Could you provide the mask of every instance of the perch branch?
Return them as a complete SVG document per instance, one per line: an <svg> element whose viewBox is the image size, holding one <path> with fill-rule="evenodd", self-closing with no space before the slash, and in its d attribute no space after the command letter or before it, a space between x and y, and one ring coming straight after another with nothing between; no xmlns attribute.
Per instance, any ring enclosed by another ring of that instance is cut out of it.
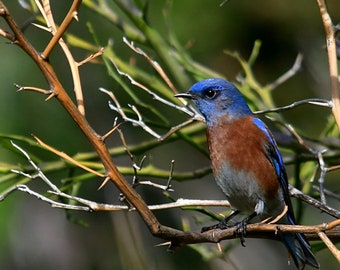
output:
<svg viewBox="0 0 340 270"><path fill-rule="evenodd" d="M44 174L39 167L35 164L24 150L12 142L13 146L19 150L24 155L35 170L35 174L31 175L21 171L13 171L30 179L40 178L52 189L49 193L75 201L86 206L68 204L57 202L32 190L27 185L16 185L6 192L0 195L0 201L4 199L16 190L27 193L49 204L53 207L84 211L116 211L121 210L130 211L135 209L125 205L113 205L101 204L66 194L59 190ZM331 240L340 240L340 234L338 228L340 225L340 218L327 223L311 226L271 224L259 223L247 225L246 229L248 239L253 237L260 238L279 239L280 234L294 232L304 233L308 239L317 239L319 236L325 243L334 255L338 256L339 251L335 247ZM202 233L190 232L185 232L170 228L161 225L156 235L162 238L170 241L170 250L174 250L180 246L187 244L201 243L206 242L218 243L223 240L237 238L234 228L223 230L215 230ZM162 205L157 205L149 206L149 210L156 210L167 209L175 207L200 206L229 206L228 201L213 201L191 200L178 199L176 202Z"/></svg>

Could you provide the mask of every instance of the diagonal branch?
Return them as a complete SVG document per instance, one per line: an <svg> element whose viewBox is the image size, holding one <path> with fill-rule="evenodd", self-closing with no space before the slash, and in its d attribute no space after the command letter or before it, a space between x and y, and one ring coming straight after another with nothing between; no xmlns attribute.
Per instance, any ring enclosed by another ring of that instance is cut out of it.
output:
<svg viewBox="0 0 340 270"><path fill-rule="evenodd" d="M135 207L152 233L158 235L164 235L172 234L176 230L161 225L137 192L127 183L112 160L107 147L104 143L101 136L96 133L89 124L82 113L78 109L72 101L63 87L50 63L43 58L41 56L26 39L22 32L13 19L9 11L1 0L0 1L0 7L1 13L7 23L15 35L15 39L14 43L23 49L35 62L42 72L54 93L56 98L72 118L82 131L94 148L102 162L109 178L125 196L128 201Z"/></svg>
<svg viewBox="0 0 340 270"><path fill-rule="evenodd" d="M45 49L41 55L43 59L47 59L52 51L59 41L62 36L68 28L73 19L77 19L77 11L82 1L83 0L74 0L72 5L69 10L66 16L62 22L60 26L53 36L53 37L50 41ZM49 17L52 15L50 7L49 2L48 0L44 0L44 8L47 8L47 17Z"/></svg>

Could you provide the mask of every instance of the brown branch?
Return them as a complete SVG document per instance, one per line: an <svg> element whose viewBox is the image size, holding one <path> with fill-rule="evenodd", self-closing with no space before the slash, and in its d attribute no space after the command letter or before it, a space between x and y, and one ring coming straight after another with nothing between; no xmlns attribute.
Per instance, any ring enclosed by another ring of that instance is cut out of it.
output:
<svg viewBox="0 0 340 270"><path fill-rule="evenodd" d="M73 19L77 17L77 11L79 7L82 2L82 0L74 0L73 3L68 12L62 23L54 35L41 55L43 59L47 59L52 51L59 41L59 40L68 28ZM50 14L51 12L50 7L49 9L48 8ZM47 3L48 5L49 7L49 3Z"/></svg>
<svg viewBox="0 0 340 270"><path fill-rule="evenodd" d="M299 190L290 185L289 184L289 188L290 194L291 196L299 199L307 203L307 204L311 205L320 210L334 217L339 219L340 217L340 211L336 209L332 208L325 204L305 194Z"/></svg>
<svg viewBox="0 0 340 270"><path fill-rule="evenodd" d="M100 177L104 177L106 175L101 174L101 173L91 169L91 168L84 166L83 164L72 158L68 155L67 154L56 149L45 143L41 140L38 137L34 136L35 140L44 148L60 157L61 158L69 162L82 169L95 175Z"/></svg>
<svg viewBox="0 0 340 270"><path fill-rule="evenodd" d="M120 205L117 206L98 203L66 194L59 190L44 174L41 169L37 166L26 152L12 141L12 145L20 151L27 159L36 172L31 175L21 171L12 171L16 173L32 179L40 178L53 190L48 192L74 201L86 206L60 203L53 200L32 190L27 185L17 185L11 188L6 192L0 195L0 202L16 190L24 192L33 196L49 204L53 207L75 210L86 211L113 211L126 210L130 211L136 209ZM265 221L255 224L247 225L247 237L266 238L279 240L280 234L292 232L294 233L299 232L306 234L307 238L316 240L320 237L337 259L339 256L339 252L330 239L336 240L340 240L340 231L336 228L340 226L340 218L330 222L312 226L287 225L273 224L273 221L265 225ZM176 230L162 226L157 235L165 239L169 240L170 249L174 249L185 244L201 243L206 242L214 242L218 244L221 240L232 239L239 237L235 233L235 228L231 227L227 230L215 230L202 233L175 231ZM219 201L183 200L181 199L173 203L161 205L157 205L149 206L149 209L157 210L166 209L174 207L181 207L190 205L194 206L201 205L228 205L228 203ZM286 209L274 220L278 219L284 215L287 209ZM165 234L168 230L170 234Z"/></svg>
<svg viewBox="0 0 340 270"><path fill-rule="evenodd" d="M120 191L124 194L126 198L136 209L139 213L150 230L153 234L168 235L173 233L173 229L159 225L160 224L152 212L148 208L137 192L128 184L113 162L108 150L101 137L94 131L85 118L80 112L72 101L63 87L50 63L43 58L32 46L26 39L20 29L12 18L9 11L2 1L0 1L0 6L1 14L15 35L15 39L14 43L23 49L34 61L40 69L47 81L56 98L80 128L94 148L101 160L106 170L107 175Z"/></svg>
<svg viewBox="0 0 340 270"><path fill-rule="evenodd" d="M265 239L280 240L280 234L291 233L304 233L308 240L315 240L319 239L319 232L323 232L329 239L336 240L340 240L340 231L336 228L329 229L327 223L311 226L293 225L269 224L256 223L247 225L246 230L246 238L260 238ZM235 229L236 228L233 227L223 230L218 229L202 233L197 233L193 232L183 233L180 238L173 238L171 244L170 249L175 249L181 245L186 244L190 244L207 242L218 243L223 240L239 238L235 234Z"/></svg>
<svg viewBox="0 0 340 270"><path fill-rule="evenodd" d="M52 50L58 42L62 49L67 59L72 75L73 82L74 86L74 90L76 98L79 111L85 116L85 110L83 94L82 88L79 71L79 66L80 64L76 62L73 56L68 47L62 38L62 35L67 29L78 9L82 0L74 1L69 11L58 30L52 14L50 5L49 0L45 0L42 8L39 4L40 11L45 19L49 30L53 36L45 50L42 54L42 58L47 59ZM103 52L100 50L99 55Z"/></svg>
<svg viewBox="0 0 340 270"><path fill-rule="evenodd" d="M340 129L340 104L338 84L338 71L336 51L335 28L333 24L330 16L327 10L326 1L324 0L317 0L320 11L321 16L325 31L326 37L326 42L328 57L329 68L331 84L332 98L333 106L332 110L337 124Z"/></svg>
<svg viewBox="0 0 340 270"><path fill-rule="evenodd" d="M325 233L320 231L319 233L318 231L318 235L320 238L325 244L337 260L340 264L340 252L336 247L330 240Z"/></svg>

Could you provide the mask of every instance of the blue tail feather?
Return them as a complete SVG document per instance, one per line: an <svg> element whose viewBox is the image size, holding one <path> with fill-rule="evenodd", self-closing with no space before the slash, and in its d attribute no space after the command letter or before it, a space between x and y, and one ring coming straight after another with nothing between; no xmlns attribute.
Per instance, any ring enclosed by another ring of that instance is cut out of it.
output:
<svg viewBox="0 0 340 270"><path fill-rule="evenodd" d="M283 234L282 236L282 240L289 252L296 266L299 270L305 268L303 267L307 264L313 267L318 268L319 268L319 265L316 259L312 253L311 250L310 246L305 238L303 234L297 233L295 234Z"/></svg>

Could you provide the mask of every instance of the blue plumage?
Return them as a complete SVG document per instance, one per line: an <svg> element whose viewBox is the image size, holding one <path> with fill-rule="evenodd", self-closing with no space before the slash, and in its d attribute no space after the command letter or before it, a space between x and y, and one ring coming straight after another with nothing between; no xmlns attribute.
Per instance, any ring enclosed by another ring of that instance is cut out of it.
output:
<svg viewBox="0 0 340 270"><path fill-rule="evenodd" d="M191 98L205 118L207 126L207 137L214 176L218 185L225 194L235 211L232 217L241 212L251 214L240 223L244 226L256 216L263 220L268 217L275 218L282 213L287 204L288 212L278 222L285 224L295 224L295 220L292 206L289 195L287 175L282 158L272 134L264 123L258 118L254 117L244 98L237 88L227 80L219 79L207 79L193 85L189 91L175 96L180 97ZM306 263L318 269L318 263L312 253L309 245L303 234L282 234L281 238L290 253L297 268L302 270Z"/></svg>

